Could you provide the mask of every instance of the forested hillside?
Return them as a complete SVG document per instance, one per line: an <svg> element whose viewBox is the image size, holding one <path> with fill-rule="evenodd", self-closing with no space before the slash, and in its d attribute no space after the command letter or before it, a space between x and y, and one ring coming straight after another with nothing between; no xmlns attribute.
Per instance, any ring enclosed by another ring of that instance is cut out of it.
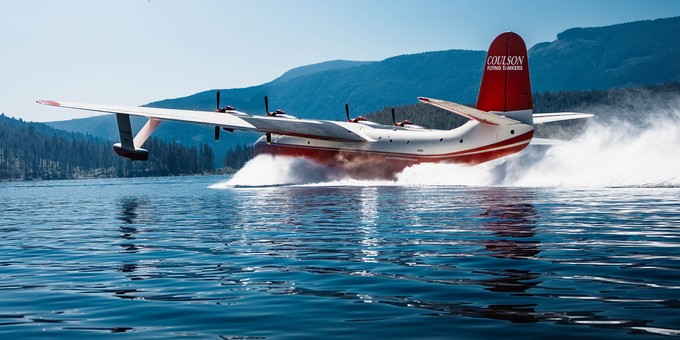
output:
<svg viewBox="0 0 680 340"><path fill-rule="evenodd" d="M148 162L134 162L118 157L112 150L112 142L82 134L61 131L40 123L29 123L0 115L0 180L70 179L75 178L155 176L193 174L213 171L213 157L212 149L205 145L198 147L185 147L177 143L167 143L155 138L148 140L145 145L151 154Z"/></svg>
<svg viewBox="0 0 680 340"><path fill-rule="evenodd" d="M531 73L535 91L542 91L605 89L616 87L628 87L664 83L680 80L680 41L677 37L680 33L680 17L633 22L603 27L585 28L573 28L558 34L556 41L537 44L530 49L529 53Z"/></svg>

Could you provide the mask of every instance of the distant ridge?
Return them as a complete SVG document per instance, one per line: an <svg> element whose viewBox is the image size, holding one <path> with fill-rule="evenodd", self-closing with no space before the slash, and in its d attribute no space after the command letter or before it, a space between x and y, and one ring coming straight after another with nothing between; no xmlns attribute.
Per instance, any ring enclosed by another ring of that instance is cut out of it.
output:
<svg viewBox="0 0 680 340"><path fill-rule="evenodd" d="M343 69L372 63L372 61L361 61L339 60L333 60L294 68L286 72L282 75L271 82L272 83L284 83L290 80L298 77L326 71L336 69Z"/></svg>

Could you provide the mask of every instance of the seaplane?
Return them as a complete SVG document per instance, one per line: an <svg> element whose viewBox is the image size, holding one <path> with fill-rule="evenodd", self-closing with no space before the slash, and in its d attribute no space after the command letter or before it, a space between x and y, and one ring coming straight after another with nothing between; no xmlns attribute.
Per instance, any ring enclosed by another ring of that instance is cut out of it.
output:
<svg viewBox="0 0 680 340"><path fill-rule="evenodd" d="M144 143L163 120L170 120L214 126L216 141L221 130L257 131L264 134L254 143L254 155L267 154L276 156L301 157L334 169L344 176L363 179L392 179L406 167L422 163L446 162L475 165L520 152L528 146L534 136L534 125L551 122L592 117L591 114L572 112L546 113L533 113L531 86L526 45L521 37L513 32L505 32L495 38L487 52L476 108L444 100L422 97L417 98L421 102L470 119L465 124L450 130L441 130L424 128L405 121L391 125L378 124L361 117L351 119L346 105L347 121L301 119L280 111L269 112L268 101L265 96L266 115L252 115L238 111L231 107L219 108L219 92L216 92L217 108L214 112L62 102L51 100L38 100L39 104L71 109L78 109L115 114L121 142L113 144L113 150L120 156L135 160L147 160L149 152L142 148ZM130 115L148 117L148 122L133 136L130 120Z"/></svg>

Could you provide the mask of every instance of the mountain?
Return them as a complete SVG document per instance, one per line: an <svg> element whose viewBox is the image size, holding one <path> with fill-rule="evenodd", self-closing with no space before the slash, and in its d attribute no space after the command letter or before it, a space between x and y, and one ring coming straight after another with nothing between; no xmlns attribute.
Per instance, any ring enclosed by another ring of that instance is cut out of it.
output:
<svg viewBox="0 0 680 340"><path fill-rule="evenodd" d="M389 107L415 103L420 95L467 103L475 103L484 63L485 51L449 50L398 56L375 62L334 61L296 68L269 83L246 88L221 90L222 103L252 114L264 114L263 96L269 96L270 110L280 108L297 117L344 120L344 104L349 102L352 116L363 115ZM608 89L618 87L655 84L680 80L680 40L674 38L680 34L680 17L643 21L594 28L573 28L558 34L557 40L538 44L529 49L529 55L533 90L537 92L568 90ZM213 127L171 122L164 122L154 135L159 138L189 145L212 141ZM118 139L113 117L99 117L49 123L64 130L86 132L109 139ZM215 104L215 90L209 90L185 97L154 102L146 105L152 107L190 109L213 111ZM238 145L252 143L260 134L236 132L223 134L220 143L210 143L216 155L216 167L227 150ZM142 122L137 120L136 125L141 126Z"/></svg>
<svg viewBox="0 0 680 340"><path fill-rule="evenodd" d="M575 28L567 30L557 35L558 40L548 43L540 43L531 48L529 52L532 81L538 91L605 89L617 87L626 87L655 84L680 80L680 41L677 37L680 33L680 17L648 21L643 21L596 28Z"/></svg>

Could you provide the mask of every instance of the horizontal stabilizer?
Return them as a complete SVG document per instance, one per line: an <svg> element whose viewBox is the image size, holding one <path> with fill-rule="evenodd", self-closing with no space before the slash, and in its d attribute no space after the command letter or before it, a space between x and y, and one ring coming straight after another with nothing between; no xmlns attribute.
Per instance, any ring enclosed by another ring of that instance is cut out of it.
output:
<svg viewBox="0 0 680 340"><path fill-rule="evenodd" d="M479 110L463 105L447 101L422 97L418 97L419 101L438 107L445 110L465 117L469 119L478 121L485 124L496 125L509 125L520 124L520 122L516 120L504 117L488 112Z"/></svg>
<svg viewBox="0 0 680 340"><path fill-rule="evenodd" d="M561 145L565 143L564 141L555 139L537 138L532 138L530 145L548 145L550 146Z"/></svg>
<svg viewBox="0 0 680 340"><path fill-rule="evenodd" d="M541 124L551 122L561 121L565 120L578 119L593 117L595 115L583 113L569 112L560 112L558 113L541 113L533 114L533 118L534 124Z"/></svg>

